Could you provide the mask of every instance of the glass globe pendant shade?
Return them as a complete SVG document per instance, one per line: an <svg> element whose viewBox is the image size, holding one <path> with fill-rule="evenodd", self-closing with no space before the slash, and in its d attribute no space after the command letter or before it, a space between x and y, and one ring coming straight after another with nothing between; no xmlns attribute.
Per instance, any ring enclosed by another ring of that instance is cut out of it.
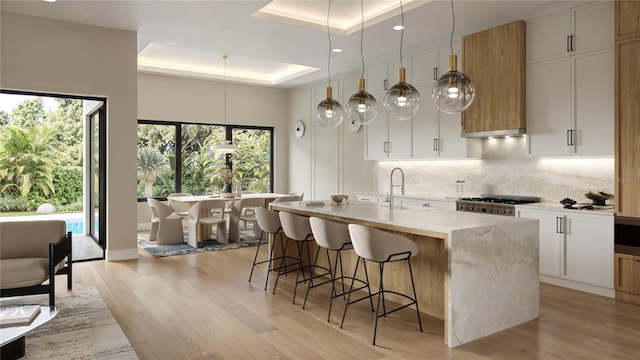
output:
<svg viewBox="0 0 640 360"><path fill-rule="evenodd" d="M378 112L378 107L377 102L374 96L365 91L365 81L362 77L359 81L359 91L351 96L347 103L346 109L348 117L355 123L366 125L372 123Z"/></svg>
<svg viewBox="0 0 640 360"><path fill-rule="evenodd" d="M332 98L332 89L329 85L327 88L327 98L320 102L317 106L315 112L315 117L317 126L327 129L332 129L338 127L342 123L344 116L344 111L340 103Z"/></svg>
<svg viewBox="0 0 640 360"><path fill-rule="evenodd" d="M420 105L420 95L417 89L410 84L406 83L406 73L405 68L399 68L399 82L393 86L385 93L384 102L385 107L389 112L390 116L397 120L408 120L416 114Z"/></svg>
<svg viewBox="0 0 640 360"><path fill-rule="evenodd" d="M475 87L469 78L462 73L457 71L457 55L450 55L450 62L449 71L440 77L434 85L432 92L432 97L438 109L446 113L455 114L466 110L471 104L475 97Z"/></svg>

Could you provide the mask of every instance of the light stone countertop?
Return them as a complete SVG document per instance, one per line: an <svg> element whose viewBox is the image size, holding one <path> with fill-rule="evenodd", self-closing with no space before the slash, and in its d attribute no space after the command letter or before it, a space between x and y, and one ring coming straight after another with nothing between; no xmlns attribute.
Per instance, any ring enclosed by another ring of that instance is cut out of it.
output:
<svg viewBox="0 0 640 360"><path fill-rule="evenodd" d="M292 209L300 211L305 211L344 218L378 223L408 229L414 229L423 232L431 232L445 234L449 234L453 231L512 223L525 222L530 220L515 217L483 214L479 213L457 211L433 208L427 208L423 210L397 209L391 210L385 207L381 207L375 204L352 202L348 204L336 205L330 205L330 200L324 200L325 206L304 206L296 202L273 203L272 206L280 210Z"/></svg>
<svg viewBox="0 0 640 360"><path fill-rule="evenodd" d="M565 209L561 204L549 203L534 203L532 204L528 204L516 205L516 209L522 208L523 209L543 210L552 211L565 211L571 213L575 213L581 215L585 214L608 216L614 216L614 209L605 209L589 210L585 209L581 210L575 209Z"/></svg>

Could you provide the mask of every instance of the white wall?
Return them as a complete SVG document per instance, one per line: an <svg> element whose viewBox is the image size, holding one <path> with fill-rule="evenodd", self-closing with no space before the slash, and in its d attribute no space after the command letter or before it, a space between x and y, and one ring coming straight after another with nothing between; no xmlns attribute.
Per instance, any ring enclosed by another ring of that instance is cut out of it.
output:
<svg viewBox="0 0 640 360"><path fill-rule="evenodd" d="M316 126L313 112L318 103L326 98L327 83L323 82L289 90L289 111L288 126L290 130L290 168L289 180L291 191L305 191L305 199L328 200L332 194L345 194L351 197L357 192L372 192L375 173L372 161L364 160L365 140L364 131L362 127L355 133L350 130L348 124L349 119L346 115L341 125L334 129L324 129ZM358 81L360 72L346 74L332 80L332 96L345 106L349 97L358 90ZM302 120L307 128L303 137L296 138L293 131L297 120Z"/></svg>
<svg viewBox="0 0 640 360"><path fill-rule="evenodd" d="M1 34L0 53L0 87L7 89L63 94L99 96L108 98L107 119L107 260L117 260L137 258L136 228L135 216L136 212L136 123L137 103L136 58L137 54L136 33L48 19L2 12L0 30Z"/></svg>

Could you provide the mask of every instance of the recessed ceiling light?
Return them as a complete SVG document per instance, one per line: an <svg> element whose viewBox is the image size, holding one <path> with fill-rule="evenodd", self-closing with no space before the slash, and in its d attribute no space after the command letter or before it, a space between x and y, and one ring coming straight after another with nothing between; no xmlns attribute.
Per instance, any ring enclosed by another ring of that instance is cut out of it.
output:
<svg viewBox="0 0 640 360"><path fill-rule="evenodd" d="M401 25L395 25L394 27L393 25L393 30L399 31L405 29L405 26Z"/></svg>
<svg viewBox="0 0 640 360"><path fill-rule="evenodd" d="M43 1L52 3L58 1L56 0L45 0Z"/></svg>
<svg viewBox="0 0 640 360"><path fill-rule="evenodd" d="M341 48L333 48L332 51L336 53L339 53L343 51Z"/></svg>

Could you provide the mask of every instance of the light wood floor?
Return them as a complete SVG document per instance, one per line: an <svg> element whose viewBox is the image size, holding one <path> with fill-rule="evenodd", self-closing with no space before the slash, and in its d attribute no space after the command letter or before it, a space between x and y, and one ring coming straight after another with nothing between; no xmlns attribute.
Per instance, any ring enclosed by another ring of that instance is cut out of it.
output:
<svg viewBox="0 0 640 360"><path fill-rule="evenodd" d="M402 310L380 321L376 346L371 345L374 316L365 301L350 307L344 329L338 328L343 302L335 301L331 323L326 323L328 287L313 289L306 310L301 309L302 297L292 306L292 283L295 276L282 277L275 295L264 289L265 266L258 269L251 284L247 280L255 248L241 249L155 259L140 249L139 261L112 262L96 261L74 264L74 285L76 289L91 286L96 286L141 359L419 359L640 359L640 306L623 303L606 298L548 285L541 284L541 315L539 319L453 349L444 346L442 321L423 315L424 333L419 333L414 310Z"/></svg>

